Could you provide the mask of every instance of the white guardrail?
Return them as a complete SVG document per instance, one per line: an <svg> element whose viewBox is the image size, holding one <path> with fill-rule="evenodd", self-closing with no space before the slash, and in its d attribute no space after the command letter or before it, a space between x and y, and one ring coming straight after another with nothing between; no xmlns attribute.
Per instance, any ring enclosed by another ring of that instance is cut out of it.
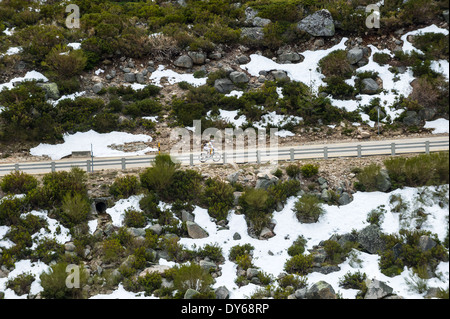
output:
<svg viewBox="0 0 450 319"><path fill-rule="evenodd" d="M206 163L215 164L225 164L232 162L239 164L242 163L260 163L274 159L282 161L293 161L301 159L326 159L340 157L357 157L381 155L389 155L393 156L401 154L412 153L427 153L449 150L449 139L440 141L428 141L397 143L375 144L370 144L366 145L362 144L345 146L331 146L332 144L310 147L306 146L278 149L236 151L232 154L222 153L220 162L214 162L210 160ZM74 167L79 167L89 172L94 172L94 170L111 169L120 169L150 167L152 161L157 155L142 156L107 159L98 158L74 161L48 161L28 163L0 164L0 176L5 175L15 170L30 173L41 174L63 170L68 170ZM183 165L188 165L192 166L200 164L199 157L199 153L191 153L174 157Z"/></svg>

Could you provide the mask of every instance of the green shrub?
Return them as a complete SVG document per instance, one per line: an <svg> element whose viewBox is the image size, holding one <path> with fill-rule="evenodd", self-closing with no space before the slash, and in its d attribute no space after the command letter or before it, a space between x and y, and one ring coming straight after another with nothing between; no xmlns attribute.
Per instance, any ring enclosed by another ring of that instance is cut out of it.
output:
<svg viewBox="0 0 450 319"><path fill-rule="evenodd" d="M112 185L110 187L110 194L116 198L127 198L138 193L140 185L140 184L137 177L133 175L127 175L125 176L116 178Z"/></svg>
<svg viewBox="0 0 450 319"><path fill-rule="evenodd" d="M86 67L87 59L82 50L69 50L67 47L59 45L54 47L45 58L45 64L49 67L51 71L55 72L58 78L62 78L69 79L80 74L84 69Z"/></svg>
<svg viewBox="0 0 450 319"><path fill-rule="evenodd" d="M354 273L347 272L344 276L344 277L339 280L339 286L345 289L354 289L363 290L366 288L365 285L365 281L367 277L368 276L364 273L360 273L362 272L358 271Z"/></svg>
<svg viewBox="0 0 450 319"><path fill-rule="evenodd" d="M243 193L239 199L239 203L241 207L242 212L250 222L252 225L254 230L259 234L263 228L269 224L270 220L269 209L270 209L269 194L267 190L261 189L250 188Z"/></svg>
<svg viewBox="0 0 450 319"><path fill-rule="evenodd" d="M141 285L145 292L146 296L150 295L157 289L161 288L162 282L162 275L157 272L151 272L153 273L148 273L144 276L140 276L138 279L138 283Z"/></svg>
<svg viewBox="0 0 450 319"><path fill-rule="evenodd" d="M24 212L25 208L23 199L17 198L12 199L10 198L3 198L0 202L0 225L5 226L9 226L18 224L20 220L20 215Z"/></svg>
<svg viewBox="0 0 450 319"><path fill-rule="evenodd" d="M391 56L387 53L377 52L373 54L373 59L374 61L382 66L389 63Z"/></svg>
<svg viewBox="0 0 450 319"><path fill-rule="evenodd" d="M6 288L12 289L16 294L16 295L20 296L25 294L29 294L31 287L31 285L35 280L34 276L30 273L23 273L13 278L15 279L9 279L6 283Z"/></svg>
<svg viewBox="0 0 450 319"><path fill-rule="evenodd" d="M66 280L68 279L68 272L66 272L67 265L69 264L62 262L52 265L49 271L44 272L40 275L41 285L43 287L43 291L41 293L42 297L48 299L82 299L86 297L84 287L87 283L88 276L83 266L79 267L79 272L80 276L79 278L80 288L68 288L66 284Z"/></svg>
<svg viewBox="0 0 450 319"><path fill-rule="evenodd" d="M335 76L331 76L324 80L325 81L327 85L324 87L320 87L319 91L322 92L329 94L333 96L333 98L340 99L350 99L355 96L355 91L354 87L346 83L344 79L341 77Z"/></svg>
<svg viewBox="0 0 450 319"><path fill-rule="evenodd" d="M198 265L190 263L192 264L186 264L179 267L174 275L174 281L173 281L175 289L179 290L183 294L189 289L193 289L201 293L206 293L210 290L210 286L214 281L212 277L208 272Z"/></svg>
<svg viewBox="0 0 450 319"><path fill-rule="evenodd" d="M414 35L413 40L414 46L423 52L427 58L429 58L433 60L448 59L449 51L449 37L441 33L423 33L425 34Z"/></svg>
<svg viewBox="0 0 450 319"><path fill-rule="evenodd" d="M14 171L3 177L0 184L1 189L6 193L11 194L26 194L30 191L38 187L38 182L36 178L26 173L19 171Z"/></svg>
<svg viewBox="0 0 450 319"><path fill-rule="evenodd" d="M177 170L179 166L172 161L170 155L162 154L161 155L157 155L153 163L152 167L147 169L140 175L140 179L142 187L155 192L159 195L162 196L166 195L166 191L169 191L169 188L172 183L174 175Z"/></svg>
<svg viewBox="0 0 450 319"><path fill-rule="evenodd" d="M294 207L294 211L299 221L303 223L313 223L317 222L320 216L326 212L321 205L320 200L314 195L306 194L299 198Z"/></svg>
<svg viewBox="0 0 450 319"><path fill-rule="evenodd" d="M208 211L209 215L219 220L224 220L227 218L229 210L233 207L234 201L234 190L232 186L223 182L218 180L208 179L205 184L204 190L202 194L202 202L208 207Z"/></svg>
<svg viewBox="0 0 450 319"><path fill-rule="evenodd" d="M384 219L384 215L387 211L384 209L384 205L382 205L372 210L368 213L366 221L373 225L381 226L381 224Z"/></svg>
<svg viewBox="0 0 450 319"><path fill-rule="evenodd" d="M338 242L337 242L333 240L325 240L323 244L324 249L327 255L327 258L330 263L335 264L339 264L342 260L342 256L343 250Z"/></svg>
<svg viewBox="0 0 450 319"><path fill-rule="evenodd" d="M305 246L307 241L303 236L299 236L288 249L287 251L289 256L292 256L299 255L303 254L305 250Z"/></svg>
<svg viewBox="0 0 450 319"><path fill-rule="evenodd" d="M128 209L125 211L124 224L125 226L130 227L139 228L143 228L146 224L146 219L143 213L132 209Z"/></svg>
<svg viewBox="0 0 450 319"><path fill-rule="evenodd" d="M172 180L169 186L166 191L161 193L162 197L167 200L177 200L190 203L193 202L197 202L200 196L201 188L201 182L203 178L199 172L192 170L177 170L173 175Z"/></svg>
<svg viewBox="0 0 450 319"><path fill-rule="evenodd" d="M345 79L349 79L353 74L353 70L350 64L347 59L347 54L345 50L337 50L332 52L325 57L320 60L318 64L320 68L322 73L327 77L331 77L333 76Z"/></svg>
<svg viewBox="0 0 450 319"><path fill-rule="evenodd" d="M362 169L357 175L358 180L358 184L355 185L357 190L364 191L375 191L379 190L381 184L385 178L385 174L381 170L381 166L374 164L370 164Z"/></svg>
<svg viewBox="0 0 450 319"><path fill-rule="evenodd" d="M304 164L300 169L301 172L303 177L308 178L309 178L318 174L319 169L319 165L309 164Z"/></svg>
<svg viewBox="0 0 450 319"><path fill-rule="evenodd" d="M255 248L250 244L245 244L243 245L238 245L234 246L230 249L229 256L230 261L236 261L236 260L239 256L250 255L253 251Z"/></svg>
<svg viewBox="0 0 450 319"><path fill-rule="evenodd" d="M216 243L212 245L208 244L206 245L198 251L198 255L203 258L207 257L211 260L215 262L219 262L223 261L224 257L223 256L223 252L222 247L221 247Z"/></svg>
<svg viewBox="0 0 450 319"><path fill-rule="evenodd" d="M71 226L76 225L82 222L86 222L88 218L91 211L91 206L89 201L86 196L76 193L72 195L71 193L66 193L62 200L62 214L61 219L65 225Z"/></svg>
<svg viewBox="0 0 450 319"><path fill-rule="evenodd" d="M108 239L104 241L103 240L103 245L104 261L107 262L113 262L118 260L121 256L124 250L119 240L120 239L113 238L112 239Z"/></svg>
<svg viewBox="0 0 450 319"><path fill-rule="evenodd" d="M141 210L142 210L146 217L150 219L154 219L158 218L161 212L160 208L159 207L159 201L156 196L152 193L148 193L140 200L139 205Z"/></svg>
<svg viewBox="0 0 450 319"><path fill-rule="evenodd" d="M287 260L284 266L284 270L288 273L292 274L296 274L304 276L307 275L310 270L313 266L313 256L311 255L296 255Z"/></svg>
<svg viewBox="0 0 450 319"><path fill-rule="evenodd" d="M434 185L449 184L449 152L442 152L440 153L425 154L407 158L401 157L391 158L384 161L384 165L385 165L392 183L393 188L406 187L404 186L415 187L429 185Z"/></svg>
<svg viewBox="0 0 450 319"><path fill-rule="evenodd" d="M289 177L294 178L300 175L300 171L301 173L300 166L295 164L291 164L286 167L286 173Z"/></svg>

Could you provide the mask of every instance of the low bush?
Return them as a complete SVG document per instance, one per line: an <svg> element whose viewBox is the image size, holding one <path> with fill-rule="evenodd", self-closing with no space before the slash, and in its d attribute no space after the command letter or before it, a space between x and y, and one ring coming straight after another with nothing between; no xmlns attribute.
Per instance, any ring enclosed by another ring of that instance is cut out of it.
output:
<svg viewBox="0 0 450 319"><path fill-rule="evenodd" d="M109 191L111 195L118 199L123 198L127 198L133 195L137 194L140 188L140 183L137 177L133 175L128 175L116 178L111 186Z"/></svg>
<svg viewBox="0 0 450 319"><path fill-rule="evenodd" d="M131 209L127 209L125 212L124 221L124 225L128 227L141 228L143 228L146 224L146 219L143 213L136 210Z"/></svg>
<svg viewBox="0 0 450 319"><path fill-rule="evenodd" d="M362 169L357 175L358 181L355 185L356 189L360 191L375 191L379 190L380 186L386 178L386 174L382 173L381 166L376 164L370 164Z"/></svg>
<svg viewBox="0 0 450 319"><path fill-rule="evenodd" d="M40 275L41 285L43 287L43 291L41 293L42 297L48 299L82 299L86 298L85 291L83 288L87 283L88 276L83 266L79 266L79 288L69 288L66 283L68 278L68 274L66 271L68 264L64 262L60 262L52 266L49 270L44 272Z"/></svg>
<svg viewBox="0 0 450 319"><path fill-rule="evenodd" d="M74 194L68 193L65 194L62 200L62 215L59 219L63 222L63 224L70 227L78 224L82 222L86 222L88 218L91 211L91 206L89 201L87 197L81 194L77 193Z"/></svg>
<svg viewBox="0 0 450 319"><path fill-rule="evenodd" d="M153 191L157 194L162 197L170 190L169 187L173 181L174 175L177 170L179 166L173 162L170 155L162 154L157 156L156 157L152 166L144 171L140 176L140 179L142 187L150 191Z"/></svg>
<svg viewBox="0 0 450 319"><path fill-rule="evenodd" d="M51 71L56 73L57 77L60 78L68 79L78 75L86 68L87 58L82 50L71 50L64 46L59 45L54 47L45 58L45 63Z"/></svg>
<svg viewBox="0 0 450 319"><path fill-rule="evenodd" d="M289 256L292 256L299 255L303 254L305 250L305 246L307 241L303 236L299 236L288 249L287 251Z"/></svg>
<svg viewBox="0 0 450 319"><path fill-rule="evenodd" d="M351 77L353 70L350 64L347 59L347 54L345 50L337 50L332 52L325 57L320 60L318 64L322 72L326 77L330 77L334 76L340 78L347 79Z"/></svg>
<svg viewBox="0 0 450 319"><path fill-rule="evenodd" d="M286 167L286 173L289 177L293 178L298 177L301 171L300 167L299 165L291 164Z"/></svg>
<svg viewBox="0 0 450 319"><path fill-rule="evenodd" d="M301 196L295 204L294 209L296 216L300 222L305 223L313 223L317 222L320 216L325 212L320 201L317 196L308 194Z"/></svg>
<svg viewBox="0 0 450 319"><path fill-rule="evenodd" d="M34 276L30 273L23 273L12 279L9 279L6 283L6 288L12 289L16 294L16 295L20 296L25 294L29 294L31 287L31 285L35 280Z"/></svg>
<svg viewBox="0 0 450 319"><path fill-rule="evenodd" d="M19 171L15 171L8 174L3 177L0 183L0 187L5 193L12 194L26 194L30 191L38 187L38 182L36 178L26 173Z"/></svg>
<svg viewBox="0 0 450 319"><path fill-rule="evenodd" d="M183 295L188 289L192 289L197 291L202 294L208 293L211 289L210 286L214 281L212 276L208 272L198 265L193 263L180 266L176 271L174 275L174 287Z"/></svg>
<svg viewBox="0 0 450 319"><path fill-rule="evenodd" d="M299 254L301 255L296 255L287 260L284 266L284 270L288 273L291 274L295 274L303 276L307 275L312 267L313 267L313 256L311 255L303 255Z"/></svg>
<svg viewBox="0 0 450 319"><path fill-rule="evenodd" d="M229 210L233 207L234 201L234 188L230 185L219 180L208 179L205 184L205 187L202 194L202 202L208 207L208 211L209 215L219 220L225 220L228 216Z"/></svg>
<svg viewBox="0 0 450 319"><path fill-rule="evenodd" d="M300 169L302 176L306 178L310 178L318 174L319 170L319 165L309 164L304 164Z"/></svg>

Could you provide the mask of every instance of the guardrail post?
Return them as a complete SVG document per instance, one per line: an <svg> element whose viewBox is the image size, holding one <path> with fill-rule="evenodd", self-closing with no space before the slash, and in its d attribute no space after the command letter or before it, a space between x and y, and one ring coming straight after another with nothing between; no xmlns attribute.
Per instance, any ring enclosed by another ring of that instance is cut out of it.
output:
<svg viewBox="0 0 450 319"><path fill-rule="evenodd" d="M190 166L194 166L194 156L191 152L190 157Z"/></svg>
<svg viewBox="0 0 450 319"><path fill-rule="evenodd" d="M51 162L51 172L55 172L56 170L56 163L55 162Z"/></svg>
<svg viewBox="0 0 450 319"><path fill-rule="evenodd" d="M86 162L87 167L87 171L88 173L91 172L91 162L92 161L88 160Z"/></svg>
<svg viewBox="0 0 450 319"><path fill-rule="evenodd" d="M223 163L224 165L227 164L227 154L224 152L222 156L223 156Z"/></svg>
<svg viewBox="0 0 450 319"><path fill-rule="evenodd" d="M126 159L124 158L122 158L121 161L122 170L126 170Z"/></svg>
<svg viewBox="0 0 450 319"><path fill-rule="evenodd" d="M15 165L15 170L18 171L19 171L19 165L17 162Z"/></svg>
<svg viewBox="0 0 450 319"><path fill-rule="evenodd" d="M360 158L362 157L362 147L361 145L357 145L357 157Z"/></svg>
<svg viewBox="0 0 450 319"><path fill-rule="evenodd" d="M295 151L292 147L290 150L290 161L293 162L294 162L295 158L295 153L294 153Z"/></svg>
<svg viewBox="0 0 450 319"><path fill-rule="evenodd" d="M426 154L429 154L430 152L430 143L429 141L425 141L425 150Z"/></svg>
<svg viewBox="0 0 450 319"><path fill-rule="evenodd" d="M256 153L257 160L257 164L261 164L261 156L259 155L261 155L259 150L257 150Z"/></svg>
<svg viewBox="0 0 450 319"><path fill-rule="evenodd" d="M396 154L396 145L395 143L391 143L391 156L395 156Z"/></svg>
<svg viewBox="0 0 450 319"><path fill-rule="evenodd" d="M323 150L324 152L324 159L328 159L328 148L326 145Z"/></svg>

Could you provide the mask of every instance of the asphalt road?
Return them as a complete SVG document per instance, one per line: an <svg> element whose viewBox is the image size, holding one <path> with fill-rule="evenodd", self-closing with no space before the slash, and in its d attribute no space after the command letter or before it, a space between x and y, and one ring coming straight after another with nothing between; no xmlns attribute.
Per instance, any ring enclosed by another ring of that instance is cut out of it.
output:
<svg viewBox="0 0 450 319"><path fill-rule="evenodd" d="M260 150L260 154L259 158L262 163L269 161L287 161L291 159L291 149L295 150L294 154L295 160L306 159L318 159L342 157L354 157L358 156L358 145L361 145L361 153L362 157L380 155L392 155L391 143L396 143L395 155L413 153L425 153L426 149L425 145L426 141L430 142L429 152L445 151L449 150L449 136L432 137L407 139L399 139L375 141L360 141L341 143L289 146L270 149L270 154ZM78 166L87 170L89 158L69 158L56 161L46 161L19 163L19 170L31 174L44 174L51 171L52 162L57 171L65 170L69 170L73 165ZM123 157L99 158L94 158L94 171L123 168ZM226 163L234 162L238 164L242 163L257 162L256 149L249 149L247 150L237 150L232 158L228 153ZM147 156L136 156L126 157L126 169L151 167L151 160L155 155L149 155ZM192 159L194 165L202 165L198 158L200 153L191 153L178 157L183 165L190 165ZM6 175L11 171L15 169L15 163L9 163L7 164L0 164L0 176ZM204 164L215 164L211 159ZM223 158L217 164L224 164ZM327 152L324 151L324 147L328 148Z"/></svg>

